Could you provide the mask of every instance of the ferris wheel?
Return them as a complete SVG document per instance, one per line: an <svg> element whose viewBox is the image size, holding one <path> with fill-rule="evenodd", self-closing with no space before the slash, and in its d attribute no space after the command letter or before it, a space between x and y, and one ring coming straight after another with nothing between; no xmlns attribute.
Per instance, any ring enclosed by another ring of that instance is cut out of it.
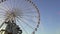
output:
<svg viewBox="0 0 60 34"><path fill-rule="evenodd" d="M40 13L37 6L31 0L5 0L4 2L0 3L0 21L1 23L0 23L0 30L2 30L2 29L5 30L6 29L7 30L6 28L13 28L9 30L14 30L14 34L15 34L16 31L15 26L16 25L16 27L19 27L19 29L21 29L21 32L22 34L35 34L35 32L37 31L38 28L39 28L39 24L40 24ZM11 27L7 27L8 26L8 24L10 24ZM5 22L7 22L6 24ZM7 23L9 23L7 24ZM15 25L14 24L15 24ZM13 25L14 25L14 26ZM18 34L18 33L17 34Z"/></svg>

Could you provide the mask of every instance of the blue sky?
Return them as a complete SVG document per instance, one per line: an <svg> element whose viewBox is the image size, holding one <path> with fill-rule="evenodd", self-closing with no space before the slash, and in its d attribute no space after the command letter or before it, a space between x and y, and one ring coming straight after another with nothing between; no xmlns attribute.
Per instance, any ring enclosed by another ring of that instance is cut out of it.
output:
<svg viewBox="0 0 60 34"><path fill-rule="evenodd" d="M40 16L41 22L39 30L39 34L60 34L60 0L33 0L33 2L35 2L38 7L40 11L40 15L41 17Z"/></svg>

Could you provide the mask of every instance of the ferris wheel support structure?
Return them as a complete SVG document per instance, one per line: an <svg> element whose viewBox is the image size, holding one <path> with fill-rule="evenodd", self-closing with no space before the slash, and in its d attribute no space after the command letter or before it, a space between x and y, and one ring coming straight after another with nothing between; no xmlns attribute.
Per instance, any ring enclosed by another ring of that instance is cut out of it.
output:
<svg viewBox="0 0 60 34"><path fill-rule="evenodd" d="M20 29L18 25L15 24L13 20L12 19L12 24L11 21L5 22L5 24L7 24L5 31L4 29L1 29L0 34L22 34L22 30Z"/></svg>

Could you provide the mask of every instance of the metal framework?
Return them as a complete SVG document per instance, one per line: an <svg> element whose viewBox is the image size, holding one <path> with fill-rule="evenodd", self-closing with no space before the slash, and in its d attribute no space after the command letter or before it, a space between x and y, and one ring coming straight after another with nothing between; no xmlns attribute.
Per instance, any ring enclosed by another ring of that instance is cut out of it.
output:
<svg viewBox="0 0 60 34"><path fill-rule="evenodd" d="M5 30L3 29L1 29L0 34L22 34L22 31L19 26L14 23L14 21L12 21L12 23L9 21L4 23L8 24L7 25Z"/></svg>

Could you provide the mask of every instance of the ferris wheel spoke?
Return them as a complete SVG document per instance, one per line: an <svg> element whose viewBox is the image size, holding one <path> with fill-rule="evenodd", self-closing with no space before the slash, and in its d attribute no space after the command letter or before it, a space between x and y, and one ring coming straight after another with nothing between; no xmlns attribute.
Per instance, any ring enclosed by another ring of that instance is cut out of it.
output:
<svg viewBox="0 0 60 34"><path fill-rule="evenodd" d="M28 21L32 21L32 23L37 23L35 22L34 22L32 18L27 18L29 17L25 18L27 17L22 17L20 18ZM30 19L32 20L29 20Z"/></svg>
<svg viewBox="0 0 60 34"><path fill-rule="evenodd" d="M7 13L3 11L1 12L0 10L0 14L5 14Z"/></svg>
<svg viewBox="0 0 60 34"><path fill-rule="evenodd" d="M36 11L34 12L34 10L30 10L26 9L24 10L20 10L25 13L36 13Z"/></svg>
<svg viewBox="0 0 60 34"><path fill-rule="evenodd" d="M14 0L14 3L14 4L16 8L18 4L16 2L15 4L16 0ZM19 2L18 1L18 3L19 3Z"/></svg>
<svg viewBox="0 0 60 34"><path fill-rule="evenodd" d="M31 13L27 12L22 14L23 15L28 15L26 14L31 15L37 15L35 13Z"/></svg>
<svg viewBox="0 0 60 34"><path fill-rule="evenodd" d="M21 19L19 18L21 17L17 17L18 19L27 25L31 28L33 29L34 28Z"/></svg>
<svg viewBox="0 0 60 34"><path fill-rule="evenodd" d="M0 6L3 8L0 8L0 9L5 11L8 12L9 10L9 6L8 8L6 7L4 6L6 5L2 6L4 5ZM7 4L7 6L8 6L8 5Z"/></svg>
<svg viewBox="0 0 60 34"><path fill-rule="evenodd" d="M17 18L17 20L20 24L21 28L27 33L25 34L29 34L28 33L21 24L19 20Z"/></svg>
<svg viewBox="0 0 60 34"><path fill-rule="evenodd" d="M34 7L30 7L32 6L30 5L27 6L28 3L24 2L26 3L22 3L21 1L22 5L20 5L24 7L22 11L29 10L33 8Z"/></svg>
<svg viewBox="0 0 60 34"><path fill-rule="evenodd" d="M0 15L2 15L7 16L4 14L0 13Z"/></svg>
<svg viewBox="0 0 60 34"><path fill-rule="evenodd" d="M6 15L2 14L0 14L0 17L6 17Z"/></svg>
<svg viewBox="0 0 60 34"><path fill-rule="evenodd" d="M18 17L19 19L20 20L31 28L33 29L34 28L21 19L19 18L21 17Z"/></svg>
<svg viewBox="0 0 60 34"><path fill-rule="evenodd" d="M6 14L6 12L1 11L3 12L1 12L0 10L0 14Z"/></svg>
<svg viewBox="0 0 60 34"><path fill-rule="evenodd" d="M6 10L0 8L0 13L7 13L5 12Z"/></svg>
<svg viewBox="0 0 60 34"><path fill-rule="evenodd" d="M23 20L19 17L21 21L27 25L31 28L33 29L35 27L30 26L26 21L25 22L23 18Z"/></svg>
<svg viewBox="0 0 60 34"><path fill-rule="evenodd" d="M24 20L29 22L33 24L33 26L37 24L36 22L38 21L34 21L33 18L24 17L20 17L21 21L23 19ZM29 24L27 22L25 23ZM36 18L35 20L37 20ZM30 27L31 27L31 26L30 25ZM32 28L33 28L33 27L32 26Z"/></svg>
<svg viewBox="0 0 60 34"><path fill-rule="evenodd" d="M7 12L8 11L1 8L0 9L1 10L3 10Z"/></svg>
<svg viewBox="0 0 60 34"><path fill-rule="evenodd" d="M24 12L24 11L27 12L31 12L29 11L34 12L32 8L28 8L28 9L21 10Z"/></svg>
<svg viewBox="0 0 60 34"><path fill-rule="evenodd" d="M1 7L3 7L7 10L9 10L9 5L7 3L3 6Z"/></svg>
<svg viewBox="0 0 60 34"><path fill-rule="evenodd" d="M23 14L34 14L35 16L36 12L31 12L33 11L27 12L26 11L24 12L22 11Z"/></svg>
<svg viewBox="0 0 60 34"><path fill-rule="evenodd" d="M1 8L0 9L0 10L4 10L4 12L0 12L0 14L5 12L8 13L10 13L8 11Z"/></svg>
<svg viewBox="0 0 60 34"><path fill-rule="evenodd" d="M25 16L32 17L37 17L37 15L29 14L21 14L21 16Z"/></svg>
<svg viewBox="0 0 60 34"><path fill-rule="evenodd" d="M5 17L7 15L0 14L0 17Z"/></svg>
<svg viewBox="0 0 60 34"><path fill-rule="evenodd" d="M37 13L31 12L33 11L29 12L24 12L22 11L23 14L34 14L35 15Z"/></svg>
<svg viewBox="0 0 60 34"><path fill-rule="evenodd" d="M0 17L0 19L5 19L5 17Z"/></svg>
<svg viewBox="0 0 60 34"><path fill-rule="evenodd" d="M2 20L2 18L5 19L5 17L1 16L3 17L0 17Z"/></svg>
<svg viewBox="0 0 60 34"><path fill-rule="evenodd" d="M21 14L21 16L30 16L37 17L37 15L33 14Z"/></svg>
<svg viewBox="0 0 60 34"><path fill-rule="evenodd" d="M35 8L34 9L32 5L32 8L31 5L29 6L26 5L24 9L21 11L29 11L27 12L34 10Z"/></svg>
<svg viewBox="0 0 60 34"><path fill-rule="evenodd" d="M10 2L10 9L13 9L12 0Z"/></svg>
<svg viewBox="0 0 60 34"><path fill-rule="evenodd" d="M11 1L7 0L7 2L4 6L7 6L7 10L9 11L9 10L13 9L11 5L13 3ZM8 3L9 1L9 5ZM6 7L5 7L5 8L6 8Z"/></svg>
<svg viewBox="0 0 60 34"><path fill-rule="evenodd" d="M39 16L35 15L36 16L30 15L20 15L19 17L28 19L27 18L31 19L29 18L31 18L33 22L34 20L33 19L37 20L35 19L38 19ZM35 23L36 22L34 22L34 23Z"/></svg>
<svg viewBox="0 0 60 34"><path fill-rule="evenodd" d="M4 9L5 7L7 11L8 9L8 11L12 9L10 9L10 4L9 6L7 2L4 6L5 6ZM7 1L8 1L9 0L7 0ZM8 7L6 7L6 6L7 6Z"/></svg>
<svg viewBox="0 0 60 34"><path fill-rule="evenodd" d="M0 17L6 17L6 15L0 14Z"/></svg>
<svg viewBox="0 0 60 34"><path fill-rule="evenodd" d="M0 26L0 29L4 24L3 22Z"/></svg>

